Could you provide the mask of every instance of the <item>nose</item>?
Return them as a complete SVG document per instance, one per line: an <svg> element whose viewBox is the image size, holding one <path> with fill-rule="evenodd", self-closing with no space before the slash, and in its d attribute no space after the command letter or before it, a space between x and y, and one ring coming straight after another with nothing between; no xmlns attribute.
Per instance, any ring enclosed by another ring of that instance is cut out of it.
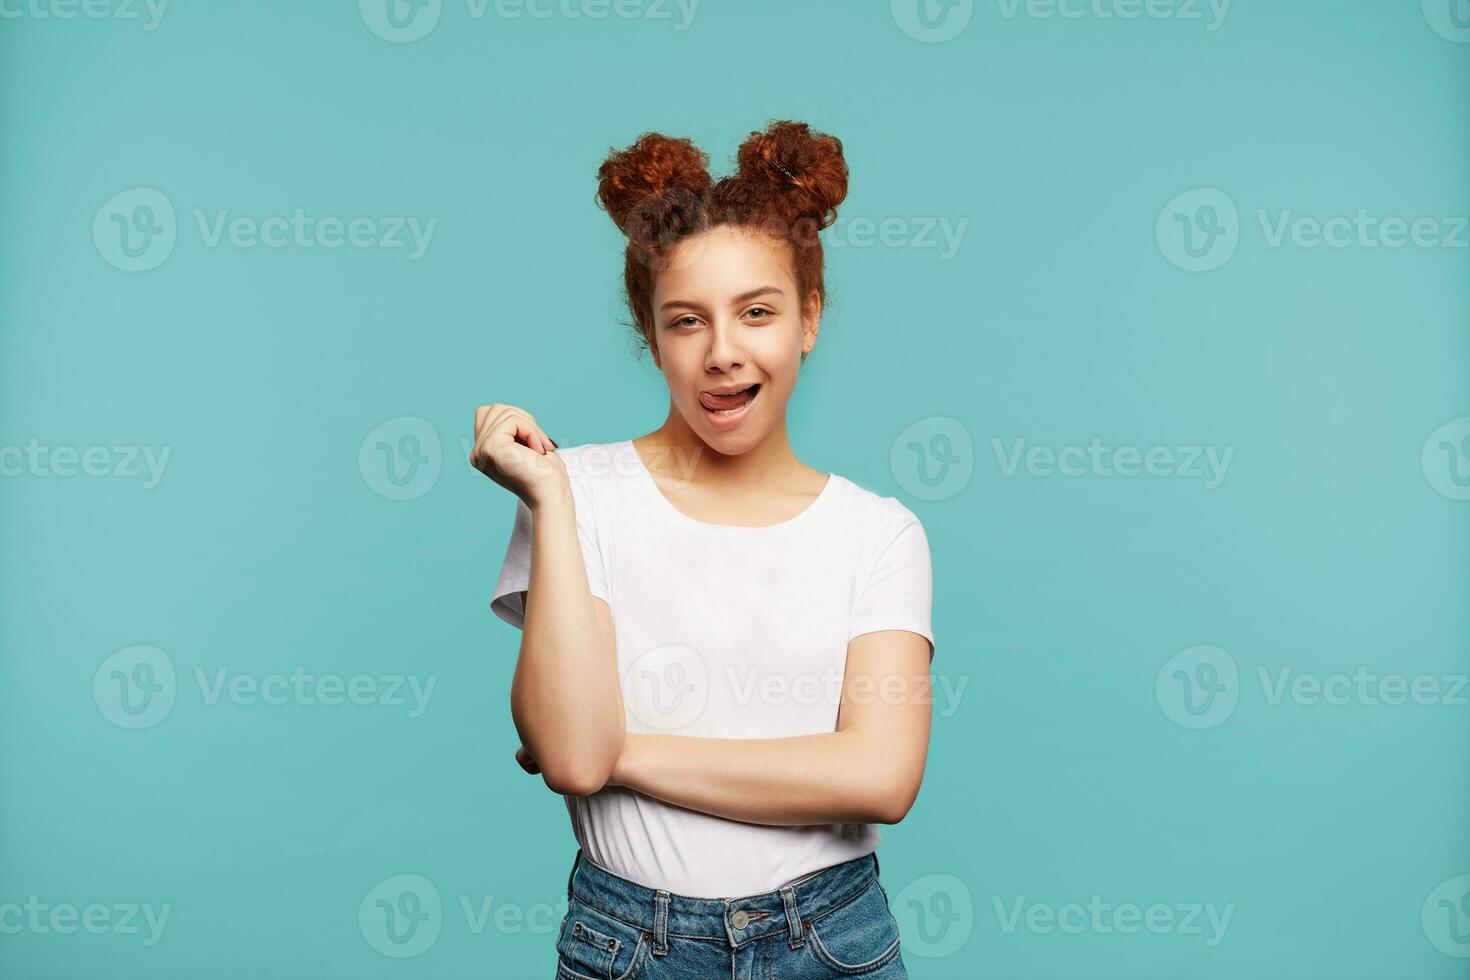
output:
<svg viewBox="0 0 1470 980"><path fill-rule="evenodd" d="M740 323L722 315L713 321L712 328L707 334L710 340L706 356L706 371L728 373L743 365L743 351Z"/></svg>

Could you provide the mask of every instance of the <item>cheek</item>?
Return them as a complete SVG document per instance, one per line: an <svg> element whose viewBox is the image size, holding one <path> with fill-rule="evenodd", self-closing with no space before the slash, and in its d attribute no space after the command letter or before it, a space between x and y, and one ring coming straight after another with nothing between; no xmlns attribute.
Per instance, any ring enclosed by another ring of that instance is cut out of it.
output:
<svg viewBox="0 0 1470 980"><path fill-rule="evenodd" d="M680 350L679 344L667 345L661 353L662 365L662 373L667 386L674 397L679 400L691 403L697 402L696 390L703 385L706 377L702 356L692 356L686 351Z"/></svg>
<svg viewBox="0 0 1470 980"><path fill-rule="evenodd" d="M801 336L799 332L772 335L760 348L757 363L765 374L773 381L785 387L794 385L801 362Z"/></svg>

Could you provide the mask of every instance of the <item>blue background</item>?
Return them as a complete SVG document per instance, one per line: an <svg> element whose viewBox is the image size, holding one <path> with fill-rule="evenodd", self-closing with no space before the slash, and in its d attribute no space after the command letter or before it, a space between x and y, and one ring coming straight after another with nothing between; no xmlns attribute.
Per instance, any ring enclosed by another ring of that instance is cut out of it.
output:
<svg viewBox="0 0 1470 980"><path fill-rule="evenodd" d="M800 457L905 502L926 524L935 567L936 672L965 693L937 722L922 796L879 852L914 977L1470 978L1470 834L1470 709L1463 704L1274 699L1258 674L1463 676L1469 667L1470 508L1454 479L1470 466L1466 232L1457 245L1270 244L1280 216L1436 218L1440 242L1470 210L1470 47L1445 2L1238 0L1218 23L1206 6L1123 20L1125 0L1072 2L1073 18L999 0L956 5L935 41L897 4L703 0L691 16L649 0L597 20L576 0L539 19L445 0L423 38L398 43L373 2L176 2L158 20L56 15L64 0L6 0L0 49L0 447L46 447L0 479L0 973L4 978L448 978L548 976L574 846L562 801L516 767L507 695L518 635L486 608L513 515L512 499L463 462L476 404L524 405L563 446L625 438L657 427L668 405L660 374L633 356L620 297L620 237L592 199L600 160L648 129L695 138L723 175L741 138L773 118L799 118L843 139L852 192L828 238L830 307L789 413ZM209 243L195 217L292 215L437 220L427 249ZM209 699L196 677L244 674L411 675L436 687L419 717L406 706ZM1004 466L1015 440L1056 449L1105 445L1234 448L1223 480ZM1225 934L1006 926L1015 903L1058 910L1096 895L1107 904L1234 907ZM123 728L107 695L112 655L143 644L177 672L173 707L147 728ZM153 188L176 210L175 241L152 269L132 272L106 237L118 193ZM1176 653L1216 645L1237 669L1229 716L1197 730L1168 693ZM375 888L420 874L441 901L434 940L408 958L372 926ZM162 938L18 924L30 895L49 905L170 905ZM1188 272L1167 227L1210 217L1172 199L1214 187L1238 210L1207 270ZM935 495L900 460L946 433L958 476ZM373 457L382 425L426 474L403 494ZM64 447L107 447L110 475L65 477ZM157 485L126 475L127 446L171 451ZM965 226L953 254L921 228ZM896 233L868 243L860 223L887 219Z"/></svg>

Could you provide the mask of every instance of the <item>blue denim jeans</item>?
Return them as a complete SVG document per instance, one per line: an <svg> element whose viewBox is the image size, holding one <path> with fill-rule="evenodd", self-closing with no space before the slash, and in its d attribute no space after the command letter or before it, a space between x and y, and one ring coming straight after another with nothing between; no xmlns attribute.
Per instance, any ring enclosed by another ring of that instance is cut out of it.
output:
<svg viewBox="0 0 1470 980"><path fill-rule="evenodd" d="M876 980L908 980L899 950L899 929L880 881L875 853L813 872L768 893L732 898L690 898L630 882L590 862L579 849L568 883L569 908L557 936L557 980L808 980L860 976Z"/></svg>

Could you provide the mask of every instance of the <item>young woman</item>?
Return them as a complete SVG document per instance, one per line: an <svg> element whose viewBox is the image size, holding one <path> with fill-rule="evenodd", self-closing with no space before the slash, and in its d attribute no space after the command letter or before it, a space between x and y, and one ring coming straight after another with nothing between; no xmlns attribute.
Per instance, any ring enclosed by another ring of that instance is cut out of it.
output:
<svg viewBox="0 0 1470 980"><path fill-rule="evenodd" d="M472 463L518 497L514 525L491 605L500 618L523 630L511 697L521 765L566 798L579 848L569 881L569 908L557 940L558 976L569 980L905 977L896 923L877 873L878 824L902 820L920 789L930 728L931 568L925 529L905 505L799 461L789 443L785 413L801 365L816 343L825 295L819 229L830 225L848 187L841 143L800 123L779 121L744 141L736 173L712 184L705 155L686 140L649 133L602 164L598 200L628 237L624 280L637 334L667 381L671 408L659 429L637 438L561 449L520 407L498 404L477 409Z"/></svg>

